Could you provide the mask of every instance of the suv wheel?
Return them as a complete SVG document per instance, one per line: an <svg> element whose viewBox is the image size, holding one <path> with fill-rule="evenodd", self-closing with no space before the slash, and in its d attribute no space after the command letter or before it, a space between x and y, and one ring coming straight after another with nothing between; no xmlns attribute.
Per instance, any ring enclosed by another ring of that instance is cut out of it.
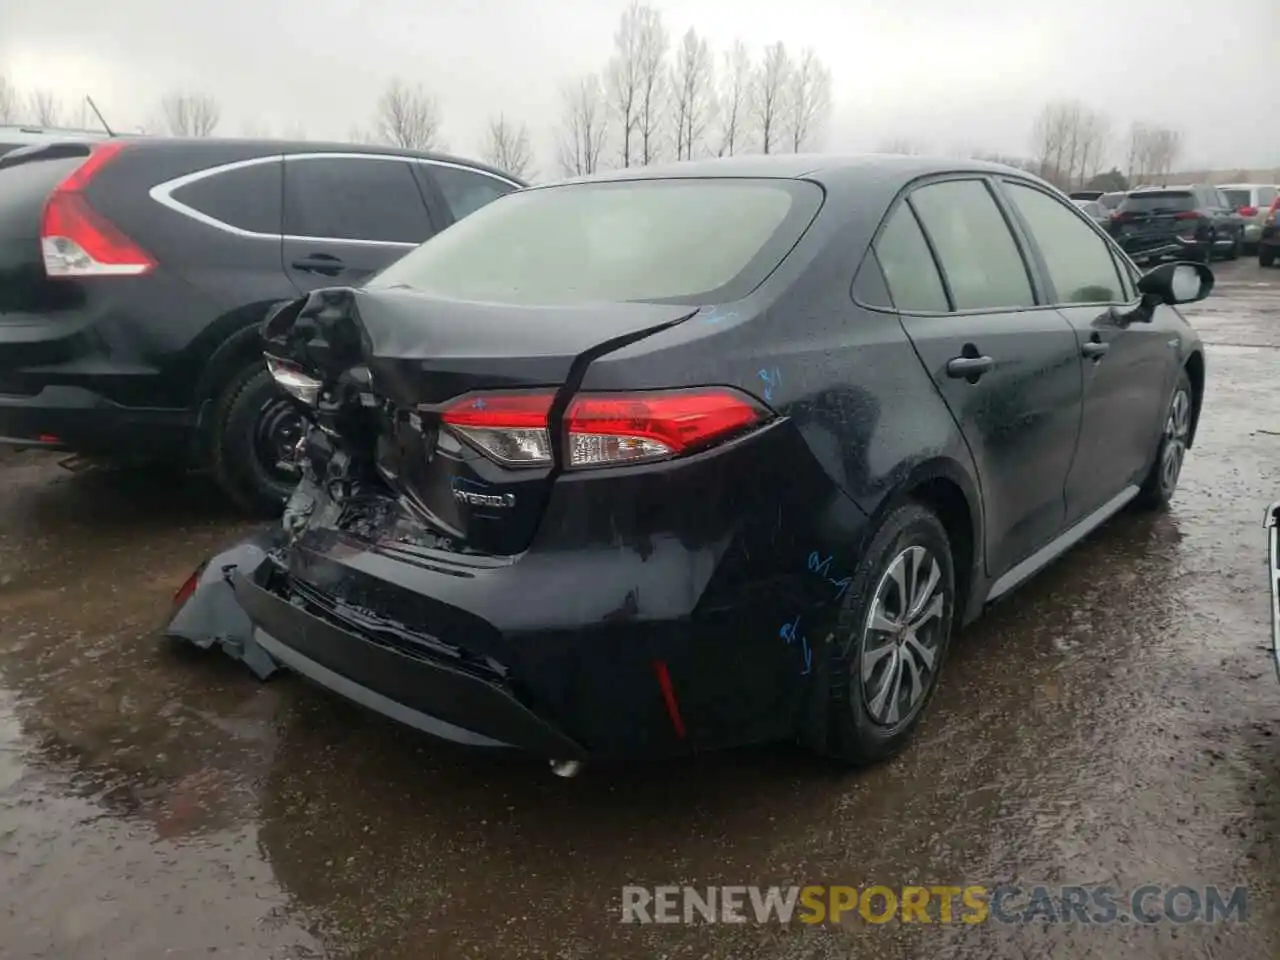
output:
<svg viewBox="0 0 1280 960"><path fill-rule="evenodd" d="M298 469L294 459L294 450L303 433L304 421L291 399L278 388L262 361L258 360L244 368L228 383L216 402L212 442L213 466L217 482L239 506L252 513L273 515L279 513L298 482Z"/></svg>
<svg viewBox="0 0 1280 960"><path fill-rule="evenodd" d="M1168 408L1153 464L1134 503L1141 508L1154 509L1168 505L1175 492L1190 439L1193 411L1193 397L1190 379L1185 369L1180 371Z"/></svg>
<svg viewBox="0 0 1280 960"><path fill-rule="evenodd" d="M950 638L956 601L953 561L945 529L933 511L910 502L894 509L879 525L855 573L840 610L834 635L816 651L814 684L802 739L811 749L851 765L863 765L887 759L904 748L934 692Z"/></svg>

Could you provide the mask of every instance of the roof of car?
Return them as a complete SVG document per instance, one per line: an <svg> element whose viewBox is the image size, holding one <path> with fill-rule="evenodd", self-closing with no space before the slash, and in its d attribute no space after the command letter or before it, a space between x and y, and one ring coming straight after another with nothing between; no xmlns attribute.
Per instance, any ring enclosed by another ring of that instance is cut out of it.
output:
<svg viewBox="0 0 1280 960"><path fill-rule="evenodd" d="M264 156L274 153L289 155L308 153L324 153L399 156L465 166L488 172L514 183L523 185L523 181L502 169L473 159L437 152L422 151L379 144L299 140L276 140L257 138L217 138L143 137L120 138L152 150L224 149L228 147L240 147L257 152Z"/></svg>
<svg viewBox="0 0 1280 960"><path fill-rule="evenodd" d="M884 181L886 185L904 183L915 178L937 173L968 172L1011 174L1038 181L1034 175L1003 164L976 160L893 154L834 155L830 154L773 154L769 155L739 155L610 170L559 182L613 181L635 179L701 178L761 178L812 179L828 184L852 179Z"/></svg>

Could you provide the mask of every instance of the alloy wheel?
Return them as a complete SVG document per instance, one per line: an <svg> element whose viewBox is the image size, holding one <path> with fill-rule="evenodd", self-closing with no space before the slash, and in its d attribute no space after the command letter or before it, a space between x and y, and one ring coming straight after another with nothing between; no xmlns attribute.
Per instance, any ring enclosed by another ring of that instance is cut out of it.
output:
<svg viewBox="0 0 1280 960"><path fill-rule="evenodd" d="M1177 484L1187 447L1189 437L1191 417L1191 398L1185 389L1177 389L1173 397L1164 430L1164 440L1161 453L1160 480L1162 488L1167 492L1172 492Z"/></svg>
<svg viewBox="0 0 1280 960"><path fill-rule="evenodd" d="M890 562L875 591L863 631L860 666L863 700L868 714L875 723L893 727L911 718L923 702L937 670L951 604L940 563L927 548L917 545L905 548Z"/></svg>

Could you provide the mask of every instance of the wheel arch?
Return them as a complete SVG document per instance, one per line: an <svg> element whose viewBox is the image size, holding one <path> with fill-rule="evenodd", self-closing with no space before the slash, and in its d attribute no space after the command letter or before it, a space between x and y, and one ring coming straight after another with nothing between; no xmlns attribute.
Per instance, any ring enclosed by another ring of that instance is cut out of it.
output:
<svg viewBox="0 0 1280 960"><path fill-rule="evenodd" d="M1202 405L1205 381L1205 366L1203 354L1200 350L1195 350L1188 357L1184 365L1185 370L1191 383L1193 407L1192 412L1192 422L1187 444L1188 448L1193 446L1196 435Z"/></svg>
<svg viewBox="0 0 1280 960"><path fill-rule="evenodd" d="M211 335L219 341L201 372L193 392L193 404L197 411L197 435L200 452L207 452L211 426L210 412L216 398L238 372L262 355L261 324L271 309L280 300L269 300L246 305L222 316L211 328Z"/></svg>

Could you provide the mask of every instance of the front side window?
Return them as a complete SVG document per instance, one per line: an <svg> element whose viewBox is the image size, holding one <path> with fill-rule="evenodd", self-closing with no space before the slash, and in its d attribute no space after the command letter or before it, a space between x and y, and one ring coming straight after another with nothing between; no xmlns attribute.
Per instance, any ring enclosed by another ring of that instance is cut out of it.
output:
<svg viewBox="0 0 1280 960"><path fill-rule="evenodd" d="M909 198L937 253L957 310L1033 307L1035 300L1027 270L1008 225L985 184L977 180L960 180L929 184L914 191Z"/></svg>
<svg viewBox="0 0 1280 960"><path fill-rule="evenodd" d="M1125 299L1112 255L1106 241L1076 214L1059 201L1035 188L1007 181L1003 188L1023 218L1045 261L1059 304L1121 302Z"/></svg>
<svg viewBox="0 0 1280 960"><path fill-rule="evenodd" d="M455 219L460 220L496 199L516 189L513 185L480 173L459 168L433 164L428 167Z"/></svg>
<svg viewBox="0 0 1280 960"><path fill-rule="evenodd" d="M418 244L431 235L432 229L423 199L408 163L404 161L366 158L324 157L291 160L286 163L284 217L286 235L301 237L407 243Z"/></svg>
<svg viewBox="0 0 1280 960"><path fill-rule="evenodd" d="M772 272L799 239L822 205L823 190L814 183L793 180L716 178L712 179L646 179L568 184L514 192L464 218L382 272L367 285L371 288L403 286L448 299L539 305L629 301L720 302L744 297Z"/></svg>
<svg viewBox="0 0 1280 960"><path fill-rule="evenodd" d="M875 250L895 307L904 312L946 312L949 308L946 293L934 259L914 214L906 203L901 203L886 222L875 244Z"/></svg>

